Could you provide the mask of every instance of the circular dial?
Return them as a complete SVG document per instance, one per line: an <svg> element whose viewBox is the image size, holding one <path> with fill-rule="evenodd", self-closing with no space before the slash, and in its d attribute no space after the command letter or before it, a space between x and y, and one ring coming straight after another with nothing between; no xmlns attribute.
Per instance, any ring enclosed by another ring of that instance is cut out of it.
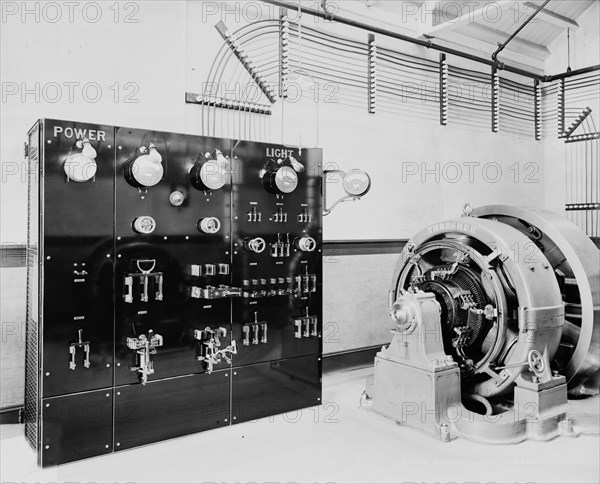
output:
<svg viewBox="0 0 600 484"><path fill-rule="evenodd" d="M223 156L221 152L217 150L215 157L217 158L197 162L192 168L189 175L191 184L196 188L200 190L217 190L222 188L226 183L228 179L228 167L229 163L227 159Z"/></svg>
<svg viewBox="0 0 600 484"><path fill-rule="evenodd" d="M79 183L88 181L94 177L97 171L97 165L94 159L88 157L81 153L77 153L67 157L64 166L64 170L69 179Z"/></svg>
<svg viewBox="0 0 600 484"><path fill-rule="evenodd" d="M154 186L160 182L164 174L164 169L162 165L162 157L155 147L150 147L148 150L144 149L143 154L128 162L125 167L125 175L128 182L138 188L146 188Z"/></svg>
<svg viewBox="0 0 600 484"><path fill-rule="evenodd" d="M156 220L149 216L142 216L137 218L133 222L133 228L137 233L144 234L150 234L154 232L156 228Z"/></svg>
<svg viewBox="0 0 600 484"><path fill-rule="evenodd" d="M170 194L169 199L170 203L175 207L179 207L180 206L184 203L185 199L185 198L184 194L180 191L176 190Z"/></svg>
<svg viewBox="0 0 600 484"><path fill-rule="evenodd" d="M276 194L288 194L293 192L298 186L298 176L295 170L288 166L283 166L267 171L263 178L263 183L264 187L269 193Z"/></svg>
<svg viewBox="0 0 600 484"><path fill-rule="evenodd" d="M204 218L199 221L197 225L199 231L204 233L211 234L217 233L220 229L221 225L220 221L214 217L207 217L209 218Z"/></svg>

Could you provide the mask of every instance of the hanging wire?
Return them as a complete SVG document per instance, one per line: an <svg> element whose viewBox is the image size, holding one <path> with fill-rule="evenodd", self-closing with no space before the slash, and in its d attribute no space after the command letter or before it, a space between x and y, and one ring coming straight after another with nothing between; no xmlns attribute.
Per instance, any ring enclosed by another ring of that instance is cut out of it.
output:
<svg viewBox="0 0 600 484"><path fill-rule="evenodd" d="M290 65L298 75L304 74L319 90L319 102L324 94L322 86L334 82L339 90L336 94L336 101L352 108L364 110L368 98L365 66L369 48L366 43L332 34L303 24L301 4L298 0L298 22L290 22L290 34L296 36L297 57L290 59ZM432 120L439 120L438 61L421 56L406 54L381 46L378 50L378 93L386 110L400 117L418 116ZM465 95L464 84L476 84L475 89L484 93L491 83L490 73L449 65L449 73L454 82L463 89L463 95L449 97L450 120L461 124L486 129L489 125L486 120L491 112L491 104L485 95ZM279 35L279 19L266 19L242 27L234 33L267 83L278 76L279 57L273 46L272 35ZM501 128L512 133L529 135L534 133L534 86L501 77L500 84L504 95L500 98ZM237 130L240 137L258 137L270 135L272 117L251 114L247 109L236 111L217 108L216 103L202 105L202 132L230 134L231 126L230 118L237 117ZM597 72L565 79L565 113L570 118L577 117L587 102L600 98L598 88L600 78ZM225 79L230 83L240 82L246 72L228 45L223 45L212 64L205 93L211 84L219 85ZM557 117L558 82L541 86L541 117L543 136L551 135ZM571 67L570 31L567 31L567 42L569 71ZM418 85L413 91L406 88L409 82ZM284 130L282 123L281 131L283 143Z"/></svg>

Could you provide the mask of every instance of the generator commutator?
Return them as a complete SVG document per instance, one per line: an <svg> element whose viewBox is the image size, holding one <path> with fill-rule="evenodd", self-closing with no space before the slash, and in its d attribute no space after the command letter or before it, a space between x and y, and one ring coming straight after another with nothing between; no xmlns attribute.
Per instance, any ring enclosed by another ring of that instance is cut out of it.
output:
<svg viewBox="0 0 600 484"><path fill-rule="evenodd" d="M26 437L37 452L39 465L54 465L319 404L321 399L322 309L322 151L317 149L298 150L275 145L74 122L43 119L37 122L28 134L29 186L26 398L25 403Z"/></svg>

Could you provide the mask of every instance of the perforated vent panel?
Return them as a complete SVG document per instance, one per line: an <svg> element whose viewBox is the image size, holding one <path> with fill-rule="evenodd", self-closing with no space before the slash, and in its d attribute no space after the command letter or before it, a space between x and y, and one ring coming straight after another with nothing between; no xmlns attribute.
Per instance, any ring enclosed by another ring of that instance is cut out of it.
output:
<svg viewBox="0 0 600 484"><path fill-rule="evenodd" d="M39 351L38 347L39 329L38 325L39 309L39 268L38 264L39 230L39 128L37 124L29 133L28 150L28 207L27 252L27 279L26 312L27 332L26 343L25 392L25 435L31 446L36 449L38 445L39 400L40 396L39 381Z"/></svg>

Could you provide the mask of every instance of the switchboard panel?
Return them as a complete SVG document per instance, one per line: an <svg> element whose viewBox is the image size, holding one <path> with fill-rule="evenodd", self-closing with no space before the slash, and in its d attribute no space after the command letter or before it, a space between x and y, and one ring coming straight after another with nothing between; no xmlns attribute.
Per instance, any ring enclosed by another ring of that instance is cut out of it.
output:
<svg viewBox="0 0 600 484"><path fill-rule="evenodd" d="M321 389L322 271L322 152L316 149L297 150L275 145L57 120L39 120L30 132L28 146L29 168L26 436L38 454L39 465L55 465L251 419L248 409L259 402L261 410L252 418L320 404ZM92 418L84 417L88 407L99 410Z"/></svg>
<svg viewBox="0 0 600 484"><path fill-rule="evenodd" d="M241 342L235 364L252 364L307 355L315 355L321 353L322 307L321 272L322 251L321 214L321 152L317 150L284 149L261 143L240 142L234 146L233 193L234 278L233 284L242 288L242 297L233 300L233 331L235 339Z"/></svg>

